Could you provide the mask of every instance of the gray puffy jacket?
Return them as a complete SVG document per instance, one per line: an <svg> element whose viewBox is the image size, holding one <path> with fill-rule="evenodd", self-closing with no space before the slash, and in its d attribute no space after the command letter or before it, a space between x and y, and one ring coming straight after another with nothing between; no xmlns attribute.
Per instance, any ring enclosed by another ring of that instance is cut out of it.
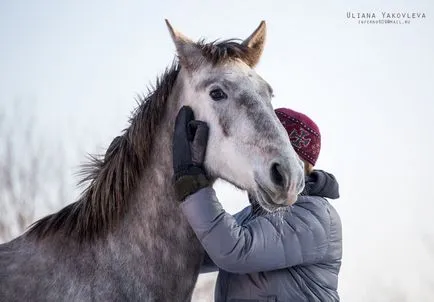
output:
<svg viewBox="0 0 434 302"><path fill-rule="evenodd" d="M201 272L207 272L219 269L215 293L215 301L243 302L252 301L280 301L284 302L307 301L340 301L337 289L342 253L342 238L340 217L332 205L324 197L339 198L338 185L333 175L316 169L307 180L305 193L310 196L300 196L295 204L286 211L276 214L264 214L255 203L233 216L224 211L211 187L205 188L188 197L181 205L183 211L207 253Z"/></svg>

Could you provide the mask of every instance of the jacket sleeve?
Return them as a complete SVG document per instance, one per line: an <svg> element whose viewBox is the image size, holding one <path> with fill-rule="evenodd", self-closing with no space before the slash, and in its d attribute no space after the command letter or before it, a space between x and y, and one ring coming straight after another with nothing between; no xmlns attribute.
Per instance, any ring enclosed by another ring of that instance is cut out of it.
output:
<svg viewBox="0 0 434 302"><path fill-rule="evenodd" d="M205 251L204 259L203 260L201 265L200 272L201 274L219 271L219 267L215 264L209 256L207 252ZM239 219L243 219L250 210L250 206L233 215L233 216L237 222Z"/></svg>
<svg viewBox="0 0 434 302"><path fill-rule="evenodd" d="M322 259L327 251L330 231L330 218L327 207L315 206L315 203L311 203L306 206L295 206L289 211L257 217L245 225L239 225L233 216L225 212L218 200L213 187L206 187L189 196L181 205L182 210L210 258L219 268L232 273L250 273L280 269L302 264L314 263Z"/></svg>

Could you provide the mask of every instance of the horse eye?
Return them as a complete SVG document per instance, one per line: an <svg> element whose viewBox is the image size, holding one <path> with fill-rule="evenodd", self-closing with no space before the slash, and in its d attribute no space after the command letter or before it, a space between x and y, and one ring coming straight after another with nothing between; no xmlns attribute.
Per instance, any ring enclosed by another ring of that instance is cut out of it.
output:
<svg viewBox="0 0 434 302"><path fill-rule="evenodd" d="M211 98L215 101L219 101L225 99L227 99L227 95L226 94L222 89L218 88L219 89L214 89L210 91L210 94Z"/></svg>

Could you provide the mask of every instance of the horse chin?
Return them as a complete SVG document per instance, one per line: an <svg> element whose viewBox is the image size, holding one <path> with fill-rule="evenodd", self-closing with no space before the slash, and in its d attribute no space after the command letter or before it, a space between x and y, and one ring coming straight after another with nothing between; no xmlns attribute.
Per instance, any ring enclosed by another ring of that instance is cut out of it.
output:
<svg viewBox="0 0 434 302"><path fill-rule="evenodd" d="M252 195L255 196L256 200L259 204L266 212L271 213L278 212L286 209L293 204L293 202L289 202L286 200L281 200L277 201L272 198L268 192L260 188L255 191L256 192Z"/></svg>

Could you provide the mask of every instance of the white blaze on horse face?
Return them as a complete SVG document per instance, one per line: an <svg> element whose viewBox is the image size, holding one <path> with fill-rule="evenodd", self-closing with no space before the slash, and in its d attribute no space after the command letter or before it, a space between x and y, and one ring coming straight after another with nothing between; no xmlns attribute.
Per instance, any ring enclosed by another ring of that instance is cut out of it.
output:
<svg viewBox="0 0 434 302"><path fill-rule="evenodd" d="M239 61L232 61L223 65L214 67L207 64L193 73L184 75L184 87L181 106L186 105L191 106L195 114L195 118L207 122L210 128L208 145L205 161L206 169L214 176L224 179L255 196L264 208L272 210L277 207L294 203L297 195L303 188L304 171L299 159L291 145L286 132L275 114L271 104L271 95L270 86L252 69L244 63ZM221 89L228 97L221 100L213 100L209 93L216 89ZM273 170L275 163L279 168Z"/></svg>

